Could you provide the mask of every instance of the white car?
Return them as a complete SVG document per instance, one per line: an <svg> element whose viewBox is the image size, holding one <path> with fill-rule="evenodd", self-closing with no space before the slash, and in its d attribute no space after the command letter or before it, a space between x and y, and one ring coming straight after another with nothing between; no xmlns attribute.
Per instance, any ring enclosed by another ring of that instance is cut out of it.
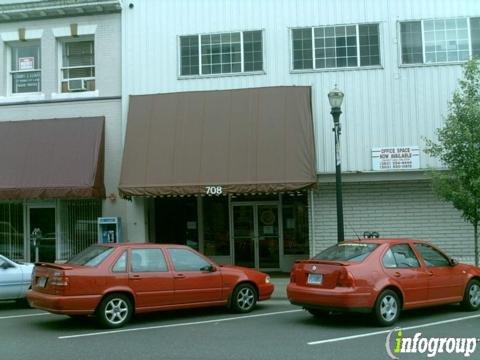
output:
<svg viewBox="0 0 480 360"><path fill-rule="evenodd" d="M1 255L0 256L0 300L12 300L25 299L27 290L31 287L31 278L34 265L29 263L21 264L13 261Z"/></svg>

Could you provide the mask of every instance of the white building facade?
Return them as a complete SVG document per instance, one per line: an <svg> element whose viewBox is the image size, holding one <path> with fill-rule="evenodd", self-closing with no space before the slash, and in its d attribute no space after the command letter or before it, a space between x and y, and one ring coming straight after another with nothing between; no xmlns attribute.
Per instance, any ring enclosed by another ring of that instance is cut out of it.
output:
<svg viewBox="0 0 480 360"><path fill-rule="evenodd" d="M184 232L196 233L194 242L199 249L219 260L287 271L294 259L311 255L336 242L335 171L333 126L327 94L336 84L345 94L341 118L341 151L343 178L345 233L347 239L367 231L378 231L382 237L411 237L430 240L461 260L473 262L473 229L450 204L438 200L432 191L426 170L440 167L440 163L424 154L425 138L434 138L436 129L442 125L448 109L448 104L461 76L464 61L480 54L480 2L473 0L404 0L339 0L334 2L318 0L269 0L149 1L131 0L124 2L122 17L123 47L122 132L128 139L129 96L138 95L287 86L306 86L311 88L311 106L314 130L317 184L300 195L307 205L284 205L290 202L288 192L258 195L225 196L224 240L228 242L220 252L206 249L211 245L206 231L204 198L198 196L177 206L192 215L182 217ZM164 213L174 198L160 200L146 196L133 196L127 207L127 238L163 242L157 212ZM261 228L271 231L272 220L266 215L262 224L260 206L273 203L280 222L274 222L277 245L270 247L279 259L262 266ZM236 231L244 230L252 237L251 262L239 262ZM253 216L251 227L235 228L235 204L247 206L245 217ZM288 228L306 235L307 243L296 239L297 244L291 247L287 244ZM193 237L185 234L185 243Z"/></svg>

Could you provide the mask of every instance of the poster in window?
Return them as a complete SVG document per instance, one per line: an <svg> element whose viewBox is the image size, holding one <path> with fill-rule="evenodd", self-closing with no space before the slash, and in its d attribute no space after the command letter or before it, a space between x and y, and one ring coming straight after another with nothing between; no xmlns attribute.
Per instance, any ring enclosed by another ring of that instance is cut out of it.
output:
<svg viewBox="0 0 480 360"><path fill-rule="evenodd" d="M35 61L34 57L19 57L18 60L18 70L33 70L35 67Z"/></svg>

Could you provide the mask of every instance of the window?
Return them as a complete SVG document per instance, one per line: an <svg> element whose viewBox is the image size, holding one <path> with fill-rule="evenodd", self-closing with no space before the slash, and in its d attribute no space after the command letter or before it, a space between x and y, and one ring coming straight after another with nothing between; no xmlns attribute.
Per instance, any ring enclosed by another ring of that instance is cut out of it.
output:
<svg viewBox="0 0 480 360"><path fill-rule="evenodd" d="M67 41L62 43L61 92L95 91L95 71L94 48L94 40L81 40L79 41Z"/></svg>
<svg viewBox="0 0 480 360"><path fill-rule="evenodd" d="M384 267L389 268L419 268L419 263L413 251L408 244L399 244L401 245L396 245L389 249L385 255L384 254L383 263Z"/></svg>
<svg viewBox="0 0 480 360"><path fill-rule="evenodd" d="M444 63L466 61L472 56L480 55L480 18L453 18L449 19L442 19L415 21L404 22L400 23L401 47L401 58L402 64L417 64Z"/></svg>
<svg viewBox="0 0 480 360"><path fill-rule="evenodd" d="M133 249L132 252L131 268L133 272L167 272L168 270L162 249Z"/></svg>
<svg viewBox="0 0 480 360"><path fill-rule="evenodd" d="M203 75L222 74L252 72L263 71L263 46L262 31L250 31L214 34L183 36L180 37L180 76Z"/></svg>
<svg viewBox="0 0 480 360"><path fill-rule="evenodd" d="M367 66L380 66L379 29L378 24L360 24L362 25L334 26L327 26L321 27L292 29L293 70L337 68Z"/></svg>
<svg viewBox="0 0 480 360"><path fill-rule="evenodd" d="M283 227L284 247L284 254L293 255L301 255L308 254L309 250L309 235L308 212L308 203L307 194L305 193L300 195L288 195L286 194L282 196Z"/></svg>
<svg viewBox="0 0 480 360"><path fill-rule="evenodd" d="M313 259L321 260L340 261L362 262L369 254L379 246L376 244L348 243L341 243L332 246L323 251L316 255Z"/></svg>
<svg viewBox="0 0 480 360"><path fill-rule="evenodd" d="M101 246L91 246L78 254L72 258L67 262L68 264L83 265L81 266L95 267L105 260L105 258L109 256L113 251L113 248L109 247Z"/></svg>
<svg viewBox="0 0 480 360"><path fill-rule="evenodd" d="M471 18L470 21L470 27L472 46L472 57L480 57L480 17L478 18Z"/></svg>
<svg viewBox="0 0 480 360"><path fill-rule="evenodd" d="M204 254L208 256L226 256L230 255L229 221L229 214L228 197L205 197L202 199L203 203L203 217L204 239Z"/></svg>
<svg viewBox="0 0 480 360"><path fill-rule="evenodd" d="M415 244L416 248L420 253L427 267L446 267L451 265L449 259L437 250L430 246L426 244Z"/></svg>
<svg viewBox="0 0 480 360"><path fill-rule="evenodd" d="M212 265L204 259L191 251L184 249L170 249L169 251L174 267L175 271L179 272L182 271L205 271Z"/></svg>
<svg viewBox="0 0 480 360"><path fill-rule="evenodd" d="M41 92L41 67L40 44L37 42L28 42L17 43L13 43L10 45L11 55L11 90L12 94Z"/></svg>
<svg viewBox="0 0 480 360"><path fill-rule="evenodd" d="M127 253L125 250L120 257L116 262L112 269L113 272L126 272L127 270Z"/></svg>

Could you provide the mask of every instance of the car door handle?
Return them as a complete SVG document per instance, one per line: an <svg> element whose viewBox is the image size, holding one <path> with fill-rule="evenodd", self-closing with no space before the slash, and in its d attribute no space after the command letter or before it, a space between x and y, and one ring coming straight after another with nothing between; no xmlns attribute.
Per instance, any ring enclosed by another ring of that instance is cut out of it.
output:
<svg viewBox="0 0 480 360"><path fill-rule="evenodd" d="M394 275L396 277L401 277L401 273L399 272L395 272Z"/></svg>
<svg viewBox="0 0 480 360"><path fill-rule="evenodd" d="M429 276L433 276L435 274L432 272L428 272L427 273Z"/></svg>
<svg viewBox="0 0 480 360"><path fill-rule="evenodd" d="M174 277L174 279L181 279L185 278L185 275L183 274L175 274Z"/></svg>
<svg viewBox="0 0 480 360"><path fill-rule="evenodd" d="M132 275L132 280L141 280L141 279L140 275Z"/></svg>

